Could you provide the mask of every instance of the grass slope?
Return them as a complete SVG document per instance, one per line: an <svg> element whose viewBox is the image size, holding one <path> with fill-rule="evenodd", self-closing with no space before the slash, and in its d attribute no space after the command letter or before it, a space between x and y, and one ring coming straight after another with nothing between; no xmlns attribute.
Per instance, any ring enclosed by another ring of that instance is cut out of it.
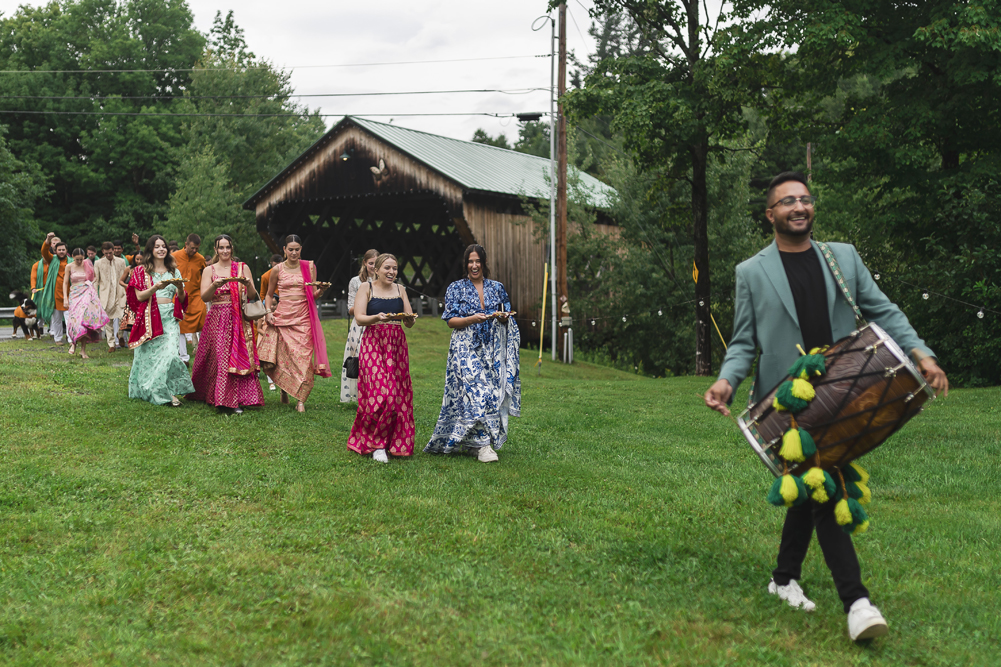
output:
<svg viewBox="0 0 1001 667"><path fill-rule="evenodd" d="M804 572L804 588L819 606L815 614L797 613L765 594L783 514L763 501L771 479L729 421L706 410L694 396L707 382L696 378L650 379L584 364L567 367L546 363L539 377L528 354L523 360L523 411L497 464L422 455L381 466L345 450L354 410L338 403L338 380L319 380L303 416L267 393L264 409L226 417L199 403L169 410L126 399L129 353L70 359L63 349L39 343L0 343L2 446L0 476L0 661L5 664L408 665L984 665L1001 663L999 504L996 487L1001 436L999 389L963 390L934 405L865 461L873 479L872 529L857 540L865 580L892 627L890 636L865 647L851 644L831 580L814 541ZM423 319L409 334L419 443L427 442L438 413L448 341L444 323ZM325 324L331 358L339 361L347 328L342 321Z"/></svg>

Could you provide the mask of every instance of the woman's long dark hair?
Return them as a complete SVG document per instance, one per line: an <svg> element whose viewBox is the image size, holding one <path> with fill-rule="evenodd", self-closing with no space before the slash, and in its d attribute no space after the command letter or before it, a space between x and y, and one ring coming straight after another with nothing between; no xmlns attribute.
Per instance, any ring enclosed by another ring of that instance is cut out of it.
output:
<svg viewBox="0 0 1001 667"><path fill-rule="evenodd" d="M463 276L468 279L468 265L469 257L472 252L476 252L480 258L481 264L481 271L484 279L488 279L490 275L487 259L486 251L481 245L475 244L471 244L465 249L463 257Z"/></svg>
<svg viewBox="0 0 1001 667"><path fill-rule="evenodd" d="M143 257L142 265L146 270L148 275L152 277L154 273L153 263L154 263L153 249L157 240L163 241L165 247L168 251L164 259L164 263L166 268L169 273L173 273L176 269L176 264L174 259L169 250L166 239L161 235L155 234L148 238L142 253Z"/></svg>

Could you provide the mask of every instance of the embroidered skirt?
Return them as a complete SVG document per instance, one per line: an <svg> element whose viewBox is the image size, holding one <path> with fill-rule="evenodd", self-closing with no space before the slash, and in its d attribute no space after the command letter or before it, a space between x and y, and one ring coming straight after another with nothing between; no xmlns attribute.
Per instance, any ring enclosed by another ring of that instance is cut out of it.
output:
<svg viewBox="0 0 1001 667"><path fill-rule="evenodd" d="M397 324L380 324L367 327L361 340L359 357L358 408L347 445L348 449L366 455L377 449L384 449L395 456L409 456L413 452L415 436L412 383L409 372L409 354L403 327Z"/></svg>
<svg viewBox="0 0 1001 667"><path fill-rule="evenodd" d="M212 305L207 314L205 324L199 339L196 358L192 367L192 379L194 391L188 398L205 402L211 405L231 408L263 405L264 397L255 371L243 375L228 372L231 342L234 335L232 314L229 303Z"/></svg>

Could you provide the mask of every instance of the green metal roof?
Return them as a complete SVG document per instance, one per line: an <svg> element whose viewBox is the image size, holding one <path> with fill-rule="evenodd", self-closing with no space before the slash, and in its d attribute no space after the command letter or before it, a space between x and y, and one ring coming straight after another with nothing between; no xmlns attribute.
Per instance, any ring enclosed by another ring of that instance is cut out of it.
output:
<svg viewBox="0 0 1001 667"><path fill-rule="evenodd" d="M479 143L451 138L356 117L346 118L467 189L521 196L549 197L550 190L547 178L550 167L550 159ZM608 208L614 189L588 174L574 169L580 176L585 190L589 192L592 206Z"/></svg>

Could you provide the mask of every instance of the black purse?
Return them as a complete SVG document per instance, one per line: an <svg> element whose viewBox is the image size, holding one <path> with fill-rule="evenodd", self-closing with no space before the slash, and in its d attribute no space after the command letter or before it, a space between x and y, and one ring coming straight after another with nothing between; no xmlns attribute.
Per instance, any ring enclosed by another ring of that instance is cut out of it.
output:
<svg viewBox="0 0 1001 667"><path fill-rule="evenodd" d="M343 365L347 379L358 379L359 375L359 358L356 356L352 356L345 359Z"/></svg>

